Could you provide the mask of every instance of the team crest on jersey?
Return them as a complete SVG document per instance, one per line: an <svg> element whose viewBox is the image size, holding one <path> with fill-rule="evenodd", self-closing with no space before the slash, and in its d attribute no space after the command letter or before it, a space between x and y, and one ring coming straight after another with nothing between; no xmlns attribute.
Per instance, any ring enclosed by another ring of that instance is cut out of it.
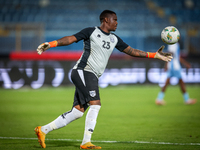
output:
<svg viewBox="0 0 200 150"><path fill-rule="evenodd" d="M89 93L91 97L95 97L96 95L96 91L94 89L93 91L89 91Z"/></svg>
<svg viewBox="0 0 200 150"><path fill-rule="evenodd" d="M113 44L115 41L113 37L110 37L110 40Z"/></svg>

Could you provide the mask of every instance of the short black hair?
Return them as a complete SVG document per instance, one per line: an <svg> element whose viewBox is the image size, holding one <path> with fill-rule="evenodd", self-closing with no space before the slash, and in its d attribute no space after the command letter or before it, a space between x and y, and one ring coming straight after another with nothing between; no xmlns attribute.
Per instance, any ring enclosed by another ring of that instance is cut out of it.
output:
<svg viewBox="0 0 200 150"><path fill-rule="evenodd" d="M117 14L113 11L109 10L104 10L100 15L99 17L101 24L105 18L109 16L107 15L115 14L115 15Z"/></svg>

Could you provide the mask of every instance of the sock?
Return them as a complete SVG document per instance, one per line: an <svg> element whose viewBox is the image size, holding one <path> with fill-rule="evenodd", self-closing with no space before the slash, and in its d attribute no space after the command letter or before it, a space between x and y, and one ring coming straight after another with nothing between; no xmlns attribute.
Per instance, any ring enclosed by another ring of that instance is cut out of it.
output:
<svg viewBox="0 0 200 150"><path fill-rule="evenodd" d="M189 95L186 91L183 95L184 100L185 102L189 100Z"/></svg>
<svg viewBox="0 0 200 150"><path fill-rule="evenodd" d="M90 105L90 107L86 116L85 127L84 135L82 143L82 145L86 143L91 141L91 137L95 127L98 114L101 106L99 105Z"/></svg>
<svg viewBox="0 0 200 150"><path fill-rule="evenodd" d="M162 101L164 97L165 93L163 92L159 92L157 99L158 101Z"/></svg>
<svg viewBox="0 0 200 150"><path fill-rule="evenodd" d="M72 109L72 110L65 113L60 116L56 119L50 123L41 127L41 131L45 133L46 134L51 131L57 129L61 128L65 126L71 122L83 116L84 113L75 108Z"/></svg>

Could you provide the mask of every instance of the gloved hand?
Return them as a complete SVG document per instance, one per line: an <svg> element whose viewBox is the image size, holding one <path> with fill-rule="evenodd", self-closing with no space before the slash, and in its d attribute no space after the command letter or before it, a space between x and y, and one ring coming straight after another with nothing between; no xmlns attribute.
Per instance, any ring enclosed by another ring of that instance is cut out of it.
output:
<svg viewBox="0 0 200 150"><path fill-rule="evenodd" d="M160 59L167 62L171 61L172 57L173 58L171 53L166 53L162 52L165 46L164 45L160 47L156 53L154 57L155 58Z"/></svg>
<svg viewBox="0 0 200 150"><path fill-rule="evenodd" d="M37 49L37 53L40 55L45 51L50 48L50 44L47 42L40 44Z"/></svg>

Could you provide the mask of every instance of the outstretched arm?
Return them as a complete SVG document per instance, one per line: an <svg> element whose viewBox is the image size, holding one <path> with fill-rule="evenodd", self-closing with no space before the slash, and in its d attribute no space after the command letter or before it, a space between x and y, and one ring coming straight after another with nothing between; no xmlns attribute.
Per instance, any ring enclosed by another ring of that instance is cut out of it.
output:
<svg viewBox="0 0 200 150"><path fill-rule="evenodd" d="M127 48L123 50L123 52L129 55L134 57L147 58L153 58L160 59L164 61L171 61L172 57L173 58L171 53L165 53L161 51L164 49L164 46L161 46L158 50L158 51L154 53L146 52L136 49L133 48L129 46Z"/></svg>
<svg viewBox="0 0 200 150"><path fill-rule="evenodd" d="M123 50L123 52L131 56L136 57L140 57L145 58L147 56L147 52L146 52L136 49L133 48L129 46L127 48Z"/></svg>
<svg viewBox="0 0 200 150"><path fill-rule="evenodd" d="M64 46L69 45L77 41L76 37L73 35L71 36L66 36L62 38L51 42L47 42L43 43L42 44L38 46L37 51L37 52L40 56L42 53L43 52L50 48L60 46Z"/></svg>
<svg viewBox="0 0 200 150"><path fill-rule="evenodd" d="M57 40L58 44L57 46L64 46L69 45L77 41L76 37L73 35L71 36L66 36L62 38Z"/></svg>

